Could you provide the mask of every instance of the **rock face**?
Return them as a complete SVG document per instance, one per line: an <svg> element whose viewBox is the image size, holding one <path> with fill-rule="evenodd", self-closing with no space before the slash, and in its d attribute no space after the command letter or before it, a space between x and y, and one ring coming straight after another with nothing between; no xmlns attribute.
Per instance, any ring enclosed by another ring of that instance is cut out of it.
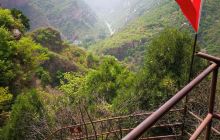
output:
<svg viewBox="0 0 220 140"><path fill-rule="evenodd" d="M105 55L111 55L117 58L118 60L123 61L125 58L130 56L131 54L130 55L131 51L133 54L135 50L139 47L145 44L148 41L145 39L143 39L139 41L135 41L135 40L124 44L119 47L106 49L104 52Z"/></svg>
<svg viewBox="0 0 220 140"><path fill-rule="evenodd" d="M61 32L63 37L69 40L76 41L74 40L77 35L77 40L91 39L95 39L99 37L101 31L105 30L105 26L102 26L101 22L99 20L94 12L81 0L25 0L1 0L0 4L1 3L3 7L10 8L16 8L23 11L25 15L27 15L31 22L31 30L35 29L39 27L51 26L57 29Z"/></svg>
<svg viewBox="0 0 220 140"><path fill-rule="evenodd" d="M19 40L21 38L22 34L18 29L14 29L12 30L13 36L16 40Z"/></svg>

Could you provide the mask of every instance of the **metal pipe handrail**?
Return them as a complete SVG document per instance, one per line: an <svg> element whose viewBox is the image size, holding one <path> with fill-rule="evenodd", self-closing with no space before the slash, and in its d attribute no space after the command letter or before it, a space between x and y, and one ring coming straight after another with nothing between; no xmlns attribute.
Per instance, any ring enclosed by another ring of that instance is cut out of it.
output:
<svg viewBox="0 0 220 140"><path fill-rule="evenodd" d="M200 122L203 122L204 120L192 112L190 111L187 112L193 117ZM213 132L214 132L218 135L220 135L220 132L215 128L213 127L211 128ZM215 114L214 113L213 118L215 118Z"/></svg>
<svg viewBox="0 0 220 140"><path fill-rule="evenodd" d="M217 114L215 112L213 117L216 119L220 120L220 114Z"/></svg>
<svg viewBox="0 0 220 140"><path fill-rule="evenodd" d="M209 61L211 61L218 64L219 66L220 64L220 58L206 54L207 53L197 52L196 55Z"/></svg>
<svg viewBox="0 0 220 140"><path fill-rule="evenodd" d="M208 114L201 124L200 125L196 130L192 136L191 136L189 140L196 140L205 128L208 124L208 123L212 121L213 115L212 114Z"/></svg>
<svg viewBox="0 0 220 140"><path fill-rule="evenodd" d="M137 139L151 127L161 118L173 107L187 95L188 95L191 90L196 86L206 77L214 70L218 68L218 65L215 63L213 63L207 68L198 76L186 86L181 90L174 96L162 106L145 120L132 131L126 136L122 139L125 140L133 140Z"/></svg>
<svg viewBox="0 0 220 140"><path fill-rule="evenodd" d="M126 132L133 130L135 128L126 128L119 130L120 129L115 130L107 131L109 132L98 133L97 136L112 134L116 133L121 131ZM158 128L169 127L173 127L182 125L182 123L178 123L174 124L168 124L160 125L152 127L153 128ZM163 136L148 137L146 139L150 140L151 139L155 139L153 138L158 139L162 137L167 138L171 137L170 136L170 135L165 135ZM85 139L87 138L84 136L80 136L80 137L76 139L80 140ZM88 138L93 138L96 136L94 135L89 135ZM179 135L171 135L173 136L179 137Z"/></svg>
<svg viewBox="0 0 220 140"><path fill-rule="evenodd" d="M114 117L108 118L97 120L90 122L86 122L83 124L78 124L66 126L59 128L54 131L46 138L45 139L45 140L49 140L50 139L56 134L60 132L60 131L67 130L74 128L81 127L84 125L91 125L93 122L94 124L106 122L112 120L110 121L123 120L130 118L137 117L146 117L150 116L153 112L146 112L144 113L138 113L129 115ZM182 123L177 123L173 124L168 124L158 125L153 128L156 128L169 127L176 126L181 124L182 126ZM168 112L170 113L180 113L185 109L181 108L179 109L173 109ZM131 128L128 130L128 128L124 129L121 130L125 131L123 130L127 130L129 131L133 130L135 128ZM88 136L89 139L92 136ZM84 138L83 136L82 138Z"/></svg>
<svg viewBox="0 0 220 140"><path fill-rule="evenodd" d="M216 93L217 85L218 73L218 69L215 69L213 72L211 84L210 96L209 98L208 113L213 115L214 113L215 101ZM205 135L205 139L208 140L210 139L211 131L212 123L212 119L207 125L206 133Z"/></svg>

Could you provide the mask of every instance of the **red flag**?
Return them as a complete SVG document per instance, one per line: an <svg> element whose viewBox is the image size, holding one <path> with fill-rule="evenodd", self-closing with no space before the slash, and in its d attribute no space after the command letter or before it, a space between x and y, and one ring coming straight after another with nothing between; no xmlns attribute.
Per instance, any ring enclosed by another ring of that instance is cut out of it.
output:
<svg viewBox="0 0 220 140"><path fill-rule="evenodd" d="M176 0L176 1L179 5L182 11L185 16L189 21L196 32L198 32L200 20L201 12L201 8L202 0Z"/></svg>

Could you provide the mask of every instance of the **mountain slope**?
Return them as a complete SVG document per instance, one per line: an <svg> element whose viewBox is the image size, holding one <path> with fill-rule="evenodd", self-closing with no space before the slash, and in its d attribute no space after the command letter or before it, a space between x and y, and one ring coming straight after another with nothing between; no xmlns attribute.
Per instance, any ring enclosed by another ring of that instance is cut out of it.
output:
<svg viewBox="0 0 220 140"><path fill-rule="evenodd" d="M142 16L138 18L127 26L121 31L117 33L111 37L99 42L98 43L91 46L90 45L90 50L97 53L98 54L109 54L115 56L120 60L122 60L129 59L126 61L129 61L133 63L138 63L142 61L142 56L144 55L140 55L144 52L145 45L150 41L152 37L164 28L168 26L172 26L174 24L177 26L181 24L178 19L180 14L177 10L178 6L174 4L176 3L168 0L162 0L164 1L160 1L160 4L153 7L145 12ZM173 22L171 23L168 21L172 20Z"/></svg>
<svg viewBox="0 0 220 140"><path fill-rule="evenodd" d="M100 21L93 11L81 0L62 0L64 1L56 0L45 0L47 1L39 0L12 0L10 1L6 0L2 0L1 4L6 7L13 8L17 8L21 10L30 18L32 30L42 26L52 26L56 28L62 33L63 37L68 38L66 39L74 41L78 40L81 41L87 39L94 40L105 34L105 26L102 26L102 25Z"/></svg>
<svg viewBox="0 0 220 140"><path fill-rule="evenodd" d="M144 47L148 44L152 37L162 30L167 27L171 27L180 28L182 27L183 23L187 22L186 20L180 11L178 6L175 1L167 0L163 0L165 1L160 1L157 5L148 10L144 12L144 14L131 23L122 30L111 37L97 43L91 46L90 45L90 50L98 54L103 54L112 55L116 57L120 60L124 60L131 64L140 64L143 60L143 53L147 47ZM202 43L204 48L210 53L216 55L220 55L220 43L218 38L220 34L219 30L220 22L219 23L220 17L220 12L218 7L220 7L220 3L216 0L210 0L204 5L201 26L199 34L199 39L200 43ZM192 31L190 26L186 29Z"/></svg>
<svg viewBox="0 0 220 140"><path fill-rule="evenodd" d="M219 38L220 34L220 2L217 0L210 0L205 2L203 9L203 15L201 19L201 26L200 30L201 34L201 40L204 45L206 50L210 53L217 56L220 56L220 42Z"/></svg>
<svg viewBox="0 0 220 140"><path fill-rule="evenodd" d="M121 28L126 25L131 21L138 17L144 13L144 11L151 9L151 7L156 5L162 0L113 0L109 1L97 0L85 0L101 19L105 21L107 25L107 27L109 23L114 32L118 31Z"/></svg>
<svg viewBox="0 0 220 140"><path fill-rule="evenodd" d="M48 20L46 16L38 9L36 8L38 7L31 6L29 2L27 1L29 0L1 0L0 2L3 7L10 8L16 8L22 10L29 19L32 19L30 20L31 28L33 29L38 28L42 26L48 26L50 25Z"/></svg>
<svg viewBox="0 0 220 140"><path fill-rule="evenodd" d="M60 76L61 76L66 72L78 72L82 73L87 71L94 66L97 62L93 60L93 56L92 54L88 54L85 50L75 45L69 45L64 42L61 38L61 37L60 33L56 30L49 27L47 28L41 28L27 34L29 36L37 43L48 49L49 55L49 59L43 63L42 68L47 71L50 78L48 79L51 79L46 81L50 83L46 83L44 84L49 84L53 86L56 86L60 84ZM41 80L44 81L45 79L44 74L42 77L42 69L40 69L38 73L39 73Z"/></svg>

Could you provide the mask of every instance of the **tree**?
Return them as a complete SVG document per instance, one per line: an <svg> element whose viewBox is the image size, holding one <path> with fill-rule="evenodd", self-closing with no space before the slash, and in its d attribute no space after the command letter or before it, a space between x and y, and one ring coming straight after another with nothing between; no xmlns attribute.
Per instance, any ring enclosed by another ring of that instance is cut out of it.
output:
<svg viewBox="0 0 220 140"><path fill-rule="evenodd" d="M61 80L61 85L59 89L63 92L65 93L65 94L69 99L72 104L77 103L78 103L81 97L82 97L84 85L85 85L85 76L81 75L83 74L77 73L65 73L64 76L63 80ZM68 82L65 82L66 81Z"/></svg>
<svg viewBox="0 0 220 140"><path fill-rule="evenodd" d="M60 52L67 47L63 44L63 42L60 32L55 29L51 28L52 27L48 27L46 28L41 28L34 31L30 34L33 39L38 43L52 51L56 52Z"/></svg>
<svg viewBox="0 0 220 140"><path fill-rule="evenodd" d="M24 26L26 30L30 30L30 26L29 21L30 21L20 10L16 9L12 9L11 12L11 13L15 19L22 21L21 22Z"/></svg>
<svg viewBox="0 0 220 140"><path fill-rule="evenodd" d="M13 63L17 63L17 65L19 65L21 71L20 73L24 79L25 80L29 78L33 78L30 76L33 76L33 73L36 69L41 64L46 60L48 59L47 49L44 48L38 44L35 43L31 38L27 37L23 37L17 42L15 47L16 51L15 52L14 59L16 59L17 60Z"/></svg>
<svg viewBox="0 0 220 140"><path fill-rule="evenodd" d="M35 70L42 62L48 58L47 55L47 50L45 49L41 46L32 41L32 39L28 37L23 37L18 41L14 40L11 36L11 33L6 29L2 27L0 27L0 38L1 36L0 45L0 75L2 75L0 78L0 86L9 86L9 88L13 86L20 86L24 84L29 80L32 79Z"/></svg>
<svg viewBox="0 0 220 140"><path fill-rule="evenodd" d="M6 88L0 87L0 127L1 127L5 124L5 120L8 118L9 114L10 106L12 102L12 98L13 98L12 94L10 94L8 88Z"/></svg>
<svg viewBox="0 0 220 140"><path fill-rule="evenodd" d="M99 69L89 72L88 75L86 77L86 91L90 97L92 99L97 101L98 99L102 99L108 102L109 103L111 103L113 99L117 96L117 92L120 88L123 83L123 81L119 78L123 76L125 77L128 76L129 73L127 69L122 65L113 57L106 57L98 68Z"/></svg>
<svg viewBox="0 0 220 140"><path fill-rule="evenodd" d="M64 74L64 79L61 83L60 91L61 89L69 99L72 104L75 104L83 101L90 111L95 115L102 114L102 116L105 114L110 113L113 108L114 111L120 108L120 103L117 101L125 101L122 98L131 92L127 93L130 89L132 90L133 85L134 73L127 71L129 70L113 57L107 56L109 57L104 57L99 66L95 70L91 70L84 75L79 73L68 73ZM113 103L114 107L112 108Z"/></svg>
<svg viewBox="0 0 220 140"><path fill-rule="evenodd" d="M5 29L1 27L0 28L0 39L1 37L0 44L0 76L1 74L0 80L0 84L1 86L5 86L9 85L10 81L14 80L16 75L17 74L13 73L17 71L15 67L17 65L13 65L12 58L13 53L12 53L15 47L15 44L13 42L9 32Z"/></svg>
<svg viewBox="0 0 220 140"><path fill-rule="evenodd" d="M41 46L37 44L29 37L22 37L18 40L14 39L12 30L15 29L19 29L20 31L24 31L24 26L27 26L28 22L28 20L20 11L16 10L15 9L11 11L7 9L0 9L0 39L1 37L0 44L0 76L1 74L0 81L0 86L6 87L10 87L9 88L12 93L15 93L17 89L22 89L23 86L32 79L36 69L42 62L48 58L47 55L47 50L45 49ZM25 25L21 24L24 23Z"/></svg>
<svg viewBox="0 0 220 140"><path fill-rule="evenodd" d="M188 78L189 72L189 68L191 57L192 47L193 41L191 36L186 32L181 32L176 29L166 29L161 32L158 36L153 39L147 50L148 50L145 57L145 63L138 77L137 92L141 98L140 99L140 104L141 108L149 109L158 105L169 98L186 83ZM202 66L202 62L197 59L194 66L196 69L201 66Z"/></svg>
<svg viewBox="0 0 220 140"><path fill-rule="evenodd" d="M91 53L89 53L86 58L87 64L88 69L89 68L93 68L93 69L97 67L99 60L98 58Z"/></svg>
<svg viewBox="0 0 220 140"><path fill-rule="evenodd" d="M41 81L42 86L45 87L50 84L52 80L49 72L47 71L42 67L38 67L36 70L36 75Z"/></svg>
<svg viewBox="0 0 220 140"><path fill-rule="evenodd" d="M12 110L9 121L8 121L7 125L3 128L2 133L2 139L5 140L14 140L37 139L41 139L44 134L44 130L45 128L39 131L37 131L40 126L44 122L41 122L41 120L45 115L44 107L38 93L35 91L30 91L19 95L16 100L14 106L13 104Z"/></svg>
<svg viewBox="0 0 220 140"><path fill-rule="evenodd" d="M19 19L14 18L10 10L8 9L4 9L0 8L0 27L3 27L9 30L16 29L20 29L18 30L22 31L24 30L24 26Z"/></svg>
<svg viewBox="0 0 220 140"><path fill-rule="evenodd" d="M136 74L129 72L129 73L121 75L117 78L120 82L121 83L120 86L117 91L117 96L113 99L111 108L114 113L115 114L119 115L128 114L134 113L134 112L139 110L139 109L136 103L137 103L138 99L136 95L135 86L135 85L137 82Z"/></svg>

